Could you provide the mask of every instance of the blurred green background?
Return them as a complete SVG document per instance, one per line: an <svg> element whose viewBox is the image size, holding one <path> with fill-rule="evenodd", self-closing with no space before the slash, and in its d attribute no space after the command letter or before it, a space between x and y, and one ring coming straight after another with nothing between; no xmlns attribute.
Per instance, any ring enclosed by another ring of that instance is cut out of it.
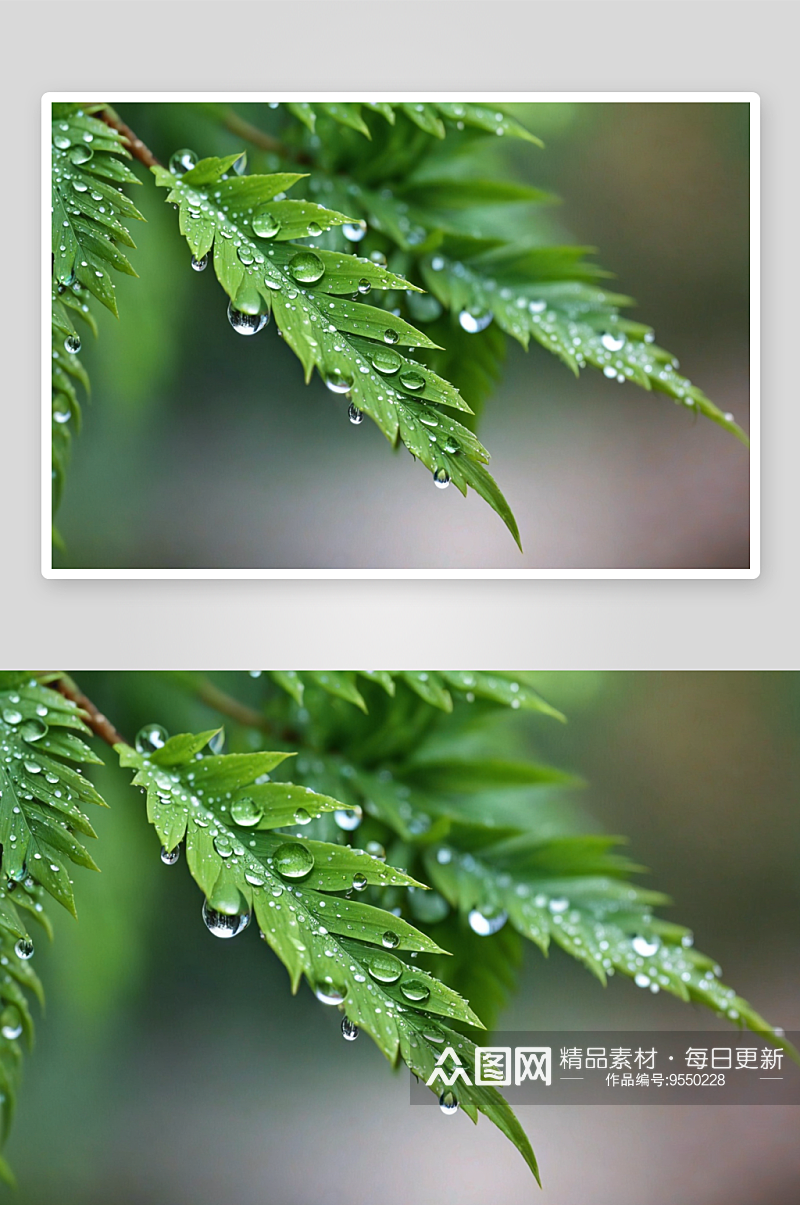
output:
<svg viewBox="0 0 800 1205"><path fill-rule="evenodd" d="M20 1107L8 1152L20 1180L20 1205L127 1205L306 1204L363 1205L432 1201L516 1205L539 1199L546 1205L676 1205L795 1205L800 1187L796 1107L524 1108L519 1112L539 1156L545 1188L540 1197L517 1153L484 1118L475 1132L467 1118L409 1106L407 1076L394 1076L370 1041L342 1042L335 1010L322 1008L305 985L292 1000L285 972L251 929L232 943L212 939L200 919L201 896L181 863L164 867L139 794L110 763L96 778L112 808L96 815L98 876L76 868L79 921L57 914L55 944L39 939L35 959L49 998L34 1054L27 1060ZM699 948L720 958L726 978L770 1020L788 1030L800 1028L799 893L800 675L792 673L548 673L540 675L540 691L571 717L567 726L524 713L503 714L532 755L580 773L590 785L561 798L565 816L585 814L607 831L630 835L630 853L653 870L645 881L676 898L668 915L693 927ZM606 989L556 949L547 960L530 947L519 993L502 1018L502 1028L714 1028L718 1020L662 993L655 997L617 976ZM172 731L213 726L219 718L152 673L81 673L77 682L129 738L145 721L160 720ZM259 686L240 672L214 678L244 699Z"/></svg>
<svg viewBox="0 0 800 1205"><path fill-rule="evenodd" d="M56 565L89 568L654 568L732 568L749 566L749 454L732 437L667 400L586 370L579 381L542 349L511 347L503 381L484 412L479 434L492 453L492 470L519 521L525 555L520 557L501 522L477 495L435 490L426 472L406 454L394 455L374 424L349 425L344 401L331 394L317 377L305 388L298 362L271 326L252 341L235 335L225 317L226 302L212 271L194 274L172 210L138 164L145 187L134 191L148 225L135 223L132 261L141 278L117 280L121 320L99 313L100 338L84 340L93 393L73 459L58 525L67 544ZM749 427L749 112L744 103L556 103L510 106L547 143L544 151L526 144L487 147L489 161L506 163L517 178L558 192L565 203L534 218L537 234L597 246L601 264L617 273L616 286L640 303L631 315L655 326L658 341L680 357L682 369L745 428ZM122 104L120 113L163 161L186 144L202 155L239 150L240 141L181 104ZM265 105L239 108L263 126L279 119ZM250 170L265 170L265 163L250 151Z"/></svg>

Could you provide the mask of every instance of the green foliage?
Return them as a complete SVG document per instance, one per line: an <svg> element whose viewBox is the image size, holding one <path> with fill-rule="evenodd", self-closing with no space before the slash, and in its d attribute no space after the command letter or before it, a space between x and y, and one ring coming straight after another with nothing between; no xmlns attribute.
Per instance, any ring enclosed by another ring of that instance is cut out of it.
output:
<svg viewBox="0 0 800 1205"><path fill-rule="evenodd" d="M249 141L269 172L248 175L245 154L201 158L177 150L169 171L157 165L152 172L179 211L180 228L199 267L210 254L236 330L250 335L273 315L277 328L301 362L307 382L316 370L332 391L346 396L354 423L367 414L395 447L402 444L444 485L475 489L501 517L519 545L519 530L508 504L486 467L490 456L474 433L481 410L500 378L509 338L527 348L532 340L557 356L576 375L585 366L667 396L748 442L741 428L679 372L676 358L656 345L652 329L622 315L632 299L604 287L606 273L587 258L587 247L550 245L538 214L556 198L515 178L493 152L506 143L542 144L515 119L490 105L448 102L294 102L262 109L265 125L277 129L278 137L245 120L231 107L208 103L184 107ZM130 156L121 137L88 109L54 105L53 188L53 501L57 507L63 488L71 431L79 430L80 414L76 385L89 386L76 354L64 348L79 345L74 319L91 323L90 294L116 313L111 269L134 272L121 247L133 245L125 222L140 216L121 188L136 179L123 160Z"/></svg>
<svg viewBox="0 0 800 1205"><path fill-rule="evenodd" d="M470 485L499 513L518 542L518 531L506 501L484 466L490 457L472 433L439 407L470 412L457 390L431 369L411 358L411 351L436 347L427 336L402 318L359 300L374 290L393 293L421 290L374 260L296 244L298 239L311 239L354 221L344 213L307 201L282 198L303 177L296 173L229 176L240 155L204 159L186 171L152 168L159 185L169 189L167 201L180 207L180 227L198 265L212 252L216 276L230 300L229 318L239 333L254 334L271 312L281 333L301 362L308 382L315 367L333 393L347 394L353 419L368 414L394 446L401 442L443 483L454 482L464 495Z"/></svg>
<svg viewBox="0 0 800 1205"><path fill-rule="evenodd" d="M604 983L617 972L652 992L663 990L757 1033L798 1057L788 1042L722 979L715 962L694 949L690 931L655 914L667 897L632 883L640 868L614 850L619 838L554 831L540 805L579 783L574 776L521 755L508 720L524 711L544 720L564 718L538 694L531 673L468 671L257 671L240 677L237 698L200 674L165 674L171 686L231 719L230 752L222 752L226 734L220 727L170 737L156 724L145 725L134 744L115 745L122 766L132 771L168 863L184 852L189 871L204 896L203 919L216 936L235 937L254 918L261 936L286 967L294 993L304 980L322 1003L340 1008L344 1025L366 1031L392 1064L403 1063L426 1082L447 1045L469 1064L482 1029L493 1026L513 991L527 941L546 954L553 942ZM41 996L41 987L29 964L28 917L50 929L41 904L45 891L75 913L68 863L95 868L79 837L94 835L82 806L104 801L76 766L100 762L84 741L89 731L77 706L40 677L10 673L0 678L0 840L2 851L0 950L0 1085L4 1134L12 1115L21 1061L18 1036L33 1034L27 995ZM472 1120L482 1112L510 1138L538 1178L535 1157L522 1127L496 1090L458 1083L451 1093Z"/></svg>
<svg viewBox="0 0 800 1205"><path fill-rule="evenodd" d="M317 818L343 807L340 801L305 788L269 781L270 774L286 759L287 753L200 755L215 731L173 737L144 755L125 745L117 746L122 766L135 769L134 784L146 789L148 813L168 854L184 841L188 868L205 895L204 916L211 931L229 937L254 913L262 936L288 969L295 992L303 976L322 1003L340 1006L349 1022L368 1033L393 1064L400 1056L415 1074L429 1078L443 1043L464 1049L470 1045L447 1022L482 1028L482 1023L465 1000L442 982L410 962L418 952L442 953L440 947L412 924L382 908L349 898L369 888L423 887L403 871L388 865L384 858L345 845L305 839L303 830ZM507 1104L495 1089L468 1088L458 1094L461 1105L474 1121L482 1111L511 1137L536 1175L536 1164L530 1144ZM409 951L409 962L397 955Z"/></svg>
<svg viewBox="0 0 800 1205"><path fill-rule="evenodd" d="M0 1086L1 1099L0 1142L5 1141L14 1110L21 1065L20 1035L32 1044L33 1026L25 992L32 994L43 1004L42 987L28 960L34 947L26 922L33 919L50 935L50 923L43 909L43 896L48 893L74 915L75 907L68 863L98 869L77 835L93 837L95 832L81 808L87 804L105 805L89 781L73 766L99 762L82 738L89 733L76 706L60 694L27 675L8 673L0 674L0 845L3 851L0 878ZM8 1168L0 1160L0 1173L9 1178Z"/></svg>
<svg viewBox="0 0 800 1205"><path fill-rule="evenodd" d="M135 247L124 221L142 218L123 191L123 184L140 183L123 160L131 158L118 132L91 114L103 106L80 107L76 104L57 103L52 106L52 239L53 257L52 284L52 426L53 514L60 503L70 448L70 421L76 434L80 429L80 408L75 382L80 383L88 394L89 381L78 357L81 345L79 327L84 323L95 335L97 327L88 305L92 296L116 315L118 314L110 268L134 276L135 272L120 246Z"/></svg>

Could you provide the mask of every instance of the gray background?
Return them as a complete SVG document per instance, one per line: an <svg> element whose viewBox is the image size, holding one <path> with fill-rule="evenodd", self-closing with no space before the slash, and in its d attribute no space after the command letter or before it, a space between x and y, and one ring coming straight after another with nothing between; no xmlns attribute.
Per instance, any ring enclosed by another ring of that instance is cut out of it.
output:
<svg viewBox="0 0 800 1205"><path fill-rule="evenodd" d="M569 666L775 666L797 664L795 536L797 506L794 295L798 249L793 235L797 187L793 4L347 4L124 5L6 4L2 10L11 52L2 85L7 110L15 113L17 132L8 150L16 165L1 193L8 238L2 303L5 358L3 469L0 491L6 577L3 660L105 665L231 664L464 663ZM320 88L755 90L763 97L764 369L763 573L756 582L341 582L107 582L47 582L39 577L38 152L39 101L43 91L84 87L102 90ZM70 51L68 35L78 22L95 27L81 34L80 51Z"/></svg>

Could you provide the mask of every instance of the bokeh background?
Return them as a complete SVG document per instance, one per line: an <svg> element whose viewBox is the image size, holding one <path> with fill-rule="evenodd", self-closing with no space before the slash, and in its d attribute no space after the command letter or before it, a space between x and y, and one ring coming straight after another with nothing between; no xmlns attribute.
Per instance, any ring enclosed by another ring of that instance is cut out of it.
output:
<svg viewBox="0 0 800 1205"><path fill-rule="evenodd" d="M519 1111L540 1159L545 1189L540 1196L518 1154L490 1124L410 1106L407 1077L393 1075L370 1041L342 1042L335 1010L323 1008L306 987L292 1000L284 970L251 929L231 943L212 939L200 920L200 896L182 863L166 869L129 778L110 766L96 776L112 808L97 815L99 876L75 870L80 921L57 915L54 946L38 941L35 960L48 994L47 1015L39 1022L37 1048L27 1062L20 1107L8 1152L20 1179L19 1205L173 1205L262 1204L399 1205L414 1202L592 1205L794 1205L800 1195L798 1107L523 1108ZM800 675L787 673L541 674L541 692L571 716L565 727L541 717L506 714L532 755L581 773L590 785L553 804L553 817L586 815L605 830L630 835L632 855L653 870L647 882L677 899L671 915L693 927L699 948L718 956L727 979L775 1024L800 1029L799 943L800 823L798 819ZM502 1028L713 1028L719 1021L662 993L656 997L615 976L606 989L557 950L547 960L530 948L518 994L502 1018ZM158 718L172 730L208 726L217 718L153 674L84 674L77 681L129 736L144 722ZM240 674L219 680L244 696L255 684Z"/></svg>
<svg viewBox="0 0 800 1205"><path fill-rule="evenodd" d="M521 558L500 521L478 496L433 489L429 475L406 454L394 455L374 424L349 425L343 400L333 396L317 377L305 388L298 361L270 327L252 341L236 336L225 319L225 300L211 270L197 276L162 193L149 183L135 197L149 224L135 223L133 262L141 279L118 279L119 321L102 312L99 341L84 340L94 395L74 455L58 525L67 545L56 566L92 568L740 568L749 566L749 464L747 451L725 432L662 397L585 372L579 381L540 347L510 349L504 378L485 410L479 433L492 454L492 470L518 519L525 553ZM553 237L597 246L602 264L617 273L616 287L638 299L632 315L655 326L657 340L680 357L682 369L747 430L749 394L749 112L743 103L566 103L511 106L547 142L544 152L526 144L493 147L491 154L509 156L517 178L558 192L564 204L536 219ZM239 149L236 139L177 105L120 105L121 113L164 161L181 144L206 154Z"/></svg>

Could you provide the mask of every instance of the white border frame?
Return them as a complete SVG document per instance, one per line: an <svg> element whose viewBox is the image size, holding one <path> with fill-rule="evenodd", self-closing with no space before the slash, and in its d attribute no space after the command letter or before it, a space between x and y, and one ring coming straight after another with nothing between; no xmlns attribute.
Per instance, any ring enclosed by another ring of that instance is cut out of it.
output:
<svg viewBox="0 0 800 1205"><path fill-rule="evenodd" d="M53 92L42 95L42 409L41 572L46 579L234 579L243 580L266 579L508 579L583 580L606 579L756 579L760 573L760 100L755 92L463 92L456 93L404 92L345 93L341 92L112 92L102 93ZM211 100L227 102L356 101L426 101L509 102L746 103L750 106L750 505L750 568L729 570L515 569L240 569L55 569L52 565L51 526L51 205L50 196L51 158L50 126L52 102L66 101L119 103L142 101L158 102Z"/></svg>

